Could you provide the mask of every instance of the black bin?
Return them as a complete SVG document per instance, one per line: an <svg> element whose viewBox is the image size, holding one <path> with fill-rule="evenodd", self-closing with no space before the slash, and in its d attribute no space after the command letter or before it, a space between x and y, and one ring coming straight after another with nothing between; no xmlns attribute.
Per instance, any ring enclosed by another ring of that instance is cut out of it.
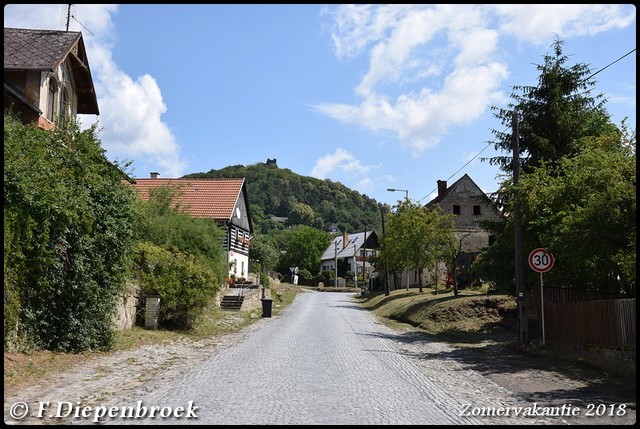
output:
<svg viewBox="0 0 640 429"><path fill-rule="evenodd" d="M262 317L268 317L270 318L272 314L272 307L273 299L267 298L263 298L261 299L262 303Z"/></svg>

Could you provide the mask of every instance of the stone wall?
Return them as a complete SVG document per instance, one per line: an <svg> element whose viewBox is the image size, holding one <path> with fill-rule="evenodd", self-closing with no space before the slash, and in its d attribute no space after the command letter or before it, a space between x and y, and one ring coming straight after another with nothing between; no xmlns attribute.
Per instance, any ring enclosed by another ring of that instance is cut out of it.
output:
<svg viewBox="0 0 640 429"><path fill-rule="evenodd" d="M121 296L117 308L118 312L114 320L118 329L123 330L132 328L135 324L136 318L136 313L138 302L138 298L140 291L140 287L138 284L128 281L125 292Z"/></svg>

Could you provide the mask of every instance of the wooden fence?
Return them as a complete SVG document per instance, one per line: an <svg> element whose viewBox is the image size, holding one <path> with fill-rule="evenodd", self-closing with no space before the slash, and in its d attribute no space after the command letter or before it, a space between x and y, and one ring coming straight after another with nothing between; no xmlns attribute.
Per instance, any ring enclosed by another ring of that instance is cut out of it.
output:
<svg viewBox="0 0 640 429"><path fill-rule="evenodd" d="M560 303L551 303L545 304L545 331L546 337L550 342L570 344L590 345L629 349L636 349L636 308L635 299L622 299Z"/></svg>
<svg viewBox="0 0 640 429"><path fill-rule="evenodd" d="M596 297L580 296L573 291L562 288L548 288L544 286L544 328L545 340L552 343L572 344L618 348L636 350L636 298L602 299L602 295ZM539 288L533 288L528 295L527 315L530 321L530 331L534 337L541 338L541 324L540 292Z"/></svg>

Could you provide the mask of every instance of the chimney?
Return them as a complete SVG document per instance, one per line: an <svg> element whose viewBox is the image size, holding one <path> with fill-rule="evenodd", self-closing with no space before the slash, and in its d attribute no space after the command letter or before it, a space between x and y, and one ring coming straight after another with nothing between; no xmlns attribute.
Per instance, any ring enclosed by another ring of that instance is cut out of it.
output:
<svg viewBox="0 0 640 429"><path fill-rule="evenodd" d="M159 175L159 173L157 172L151 172L150 174L150 178L153 179L157 179Z"/></svg>
<svg viewBox="0 0 640 429"><path fill-rule="evenodd" d="M437 180L438 196L438 197L442 197L446 191L447 187L447 183L446 180Z"/></svg>
<svg viewBox="0 0 640 429"><path fill-rule="evenodd" d="M347 245L349 238L349 236L347 232L343 232L343 249L345 249Z"/></svg>

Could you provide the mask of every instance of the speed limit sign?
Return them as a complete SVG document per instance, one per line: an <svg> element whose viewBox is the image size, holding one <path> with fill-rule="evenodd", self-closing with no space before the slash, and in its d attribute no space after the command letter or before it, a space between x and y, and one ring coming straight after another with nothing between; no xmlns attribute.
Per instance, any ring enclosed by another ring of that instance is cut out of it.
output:
<svg viewBox="0 0 640 429"><path fill-rule="evenodd" d="M537 248L530 253L529 258L529 264L533 270L541 273L549 271L553 267L554 263L554 257L550 252L546 252L544 248Z"/></svg>

